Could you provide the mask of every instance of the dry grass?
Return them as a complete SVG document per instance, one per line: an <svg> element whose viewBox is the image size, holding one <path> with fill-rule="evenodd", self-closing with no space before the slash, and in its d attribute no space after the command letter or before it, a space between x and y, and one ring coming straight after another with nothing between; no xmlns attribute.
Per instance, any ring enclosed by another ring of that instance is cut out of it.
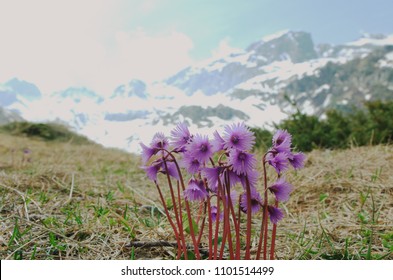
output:
<svg viewBox="0 0 393 280"><path fill-rule="evenodd" d="M292 174L289 179L296 187L291 199L286 205L289 216L280 227L281 228L277 253L280 258L309 259L343 259L392 258L393 242L393 146L375 146L373 147L362 147L339 151L314 151L308 155L306 167L297 174Z"/></svg>
<svg viewBox="0 0 393 280"><path fill-rule="evenodd" d="M159 213L160 206L155 188L138 167L140 163L138 157L117 150L105 149L96 145L77 145L45 142L0 134L0 259L130 259L173 258L174 248L131 248L127 246L131 240L150 241L164 240L172 242L174 238L167 220ZM306 168L297 173L292 172L288 177L296 188L289 202L284 206L287 213L285 220L279 225L277 241L277 257L281 259L380 259L392 259L393 229L393 146L376 146L340 151L315 151L309 154ZM23 148L28 148L32 151L31 155L24 155Z"/></svg>

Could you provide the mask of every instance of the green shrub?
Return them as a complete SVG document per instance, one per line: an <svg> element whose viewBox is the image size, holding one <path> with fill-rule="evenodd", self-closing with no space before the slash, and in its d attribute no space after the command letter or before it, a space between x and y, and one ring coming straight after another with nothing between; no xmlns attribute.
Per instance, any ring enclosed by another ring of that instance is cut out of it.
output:
<svg viewBox="0 0 393 280"><path fill-rule="evenodd" d="M276 126L277 129L287 129L293 136L293 144L300 150L309 151L316 147L321 148L346 148L352 145L361 146L371 144L379 144L390 143L393 138L393 101L381 102L383 101L374 101L365 103L365 108L361 109L351 108L344 111L333 110L326 112L326 118L322 120L315 116L311 116L304 114L299 111Z"/></svg>
<svg viewBox="0 0 393 280"><path fill-rule="evenodd" d="M266 151L272 144L272 133L268 130L260 128L251 128L251 130L254 134L256 138L255 141L254 149L256 149Z"/></svg>
<svg viewBox="0 0 393 280"><path fill-rule="evenodd" d="M393 133L393 101L388 102L374 101L375 102L370 102L366 104L369 113L370 125L369 130L372 135L371 141L376 144L383 143L387 143L392 141Z"/></svg>
<svg viewBox="0 0 393 280"><path fill-rule="evenodd" d="M82 144L91 143L86 137L82 136L70 131L69 129L64 126L58 124L48 123L41 123L19 122L13 122L0 127L0 131L1 131L15 135L36 138L42 139L48 141L71 142L78 144Z"/></svg>

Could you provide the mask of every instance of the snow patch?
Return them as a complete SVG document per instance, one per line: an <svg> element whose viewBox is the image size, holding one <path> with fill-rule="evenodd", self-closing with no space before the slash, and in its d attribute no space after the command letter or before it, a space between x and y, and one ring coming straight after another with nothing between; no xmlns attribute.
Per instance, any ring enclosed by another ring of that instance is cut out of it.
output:
<svg viewBox="0 0 393 280"><path fill-rule="evenodd" d="M311 101L312 100L306 100L303 105L303 113L310 115L313 115L315 113L315 109Z"/></svg>
<svg viewBox="0 0 393 280"><path fill-rule="evenodd" d="M393 35L390 35L384 38L362 38L356 41L345 44L348 46L352 46L359 47L367 45L373 45L380 46L389 45L393 45Z"/></svg>
<svg viewBox="0 0 393 280"><path fill-rule="evenodd" d="M319 88L315 90L315 93L318 94L324 91L326 91L330 89L330 85L326 84L323 85L319 87Z"/></svg>
<svg viewBox="0 0 393 280"><path fill-rule="evenodd" d="M384 59L382 59L378 62L379 66L379 67L384 68L393 68L393 52L390 52L385 55Z"/></svg>
<svg viewBox="0 0 393 280"><path fill-rule="evenodd" d="M267 35L263 37L262 36L262 41L267 42L277 39L281 37L290 32L290 30L288 29L284 29L286 30L281 30L273 34Z"/></svg>
<svg viewBox="0 0 393 280"><path fill-rule="evenodd" d="M331 101L332 95L327 95L325 101L324 99L324 104L323 102L322 107L326 108L330 105Z"/></svg>

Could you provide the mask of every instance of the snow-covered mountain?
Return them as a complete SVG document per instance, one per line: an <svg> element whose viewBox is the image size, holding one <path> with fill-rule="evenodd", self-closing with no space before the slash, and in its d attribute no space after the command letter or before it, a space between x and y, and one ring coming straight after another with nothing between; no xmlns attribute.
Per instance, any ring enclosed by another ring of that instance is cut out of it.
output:
<svg viewBox="0 0 393 280"><path fill-rule="evenodd" d="M43 97L38 88L29 83L14 79L0 86L0 105L10 111L20 114L23 118L33 121L57 121L68 125L80 133L107 146L117 147L132 151L138 151L140 141L148 141L156 131L169 131L174 123L185 120L193 128L204 131L217 128L231 122L244 121L250 126L265 127L286 117L293 107L290 103L295 103L304 112L321 115L328 109L335 108L349 104L360 105L364 100L393 98L393 36L365 36L357 41L337 46L326 44L315 46L309 33L286 30L263 38L242 51L218 58L210 59L191 66L164 80L149 84L134 79L117 87L112 94L105 98L86 88L71 88Z"/></svg>
<svg viewBox="0 0 393 280"><path fill-rule="evenodd" d="M28 110L30 104L41 100L42 95L38 87L31 83L17 79L18 78L13 78L5 83L0 85L0 106L5 108L18 114L21 114L23 111Z"/></svg>
<svg viewBox="0 0 393 280"><path fill-rule="evenodd" d="M0 125L3 125L12 122L18 122L23 121L23 118L22 118L16 113L4 108L0 107Z"/></svg>

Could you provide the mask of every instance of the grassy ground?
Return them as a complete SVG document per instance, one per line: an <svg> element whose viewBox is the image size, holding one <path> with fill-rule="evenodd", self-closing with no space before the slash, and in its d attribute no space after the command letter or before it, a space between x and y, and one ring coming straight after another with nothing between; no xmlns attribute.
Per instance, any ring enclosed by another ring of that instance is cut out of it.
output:
<svg viewBox="0 0 393 280"><path fill-rule="evenodd" d="M161 209L155 187L139 169L140 161L136 156L90 144L76 145L69 143L56 143L0 134L0 259L172 259L176 250L170 247L134 248L128 246L131 240L146 242L162 240L175 241L168 222L160 213ZM315 151L309 154L305 168L297 173L293 172L287 176L295 187L290 201L284 206L287 216L278 226L277 247L277 259L393 259L393 146L375 146L339 151ZM23 153L27 147L32 153ZM253 222L259 222L256 216Z"/></svg>

